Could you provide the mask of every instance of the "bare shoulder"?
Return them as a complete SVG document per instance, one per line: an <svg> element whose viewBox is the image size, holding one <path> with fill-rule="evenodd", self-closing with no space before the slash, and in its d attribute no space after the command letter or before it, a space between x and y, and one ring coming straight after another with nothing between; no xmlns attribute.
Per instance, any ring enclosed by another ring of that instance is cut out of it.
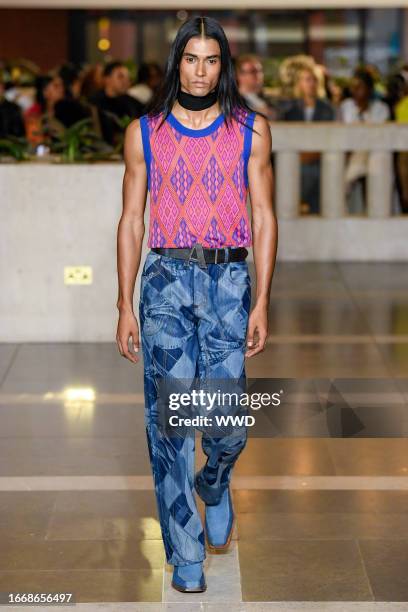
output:
<svg viewBox="0 0 408 612"><path fill-rule="evenodd" d="M268 120L262 115L256 112L255 114L254 123L254 128L259 132L265 133L270 131L270 124Z"/></svg>
<svg viewBox="0 0 408 612"><path fill-rule="evenodd" d="M270 154L272 142L270 122L263 116L256 112L253 125L254 131L252 137L252 154L256 156L257 155Z"/></svg>
<svg viewBox="0 0 408 612"><path fill-rule="evenodd" d="M140 118L136 118L130 122L126 129L125 136L124 149L124 153L125 159L132 159L137 162L140 162L144 160L144 155L142 139L140 122Z"/></svg>
<svg viewBox="0 0 408 612"><path fill-rule="evenodd" d="M126 137L129 136L133 138L139 134L140 134L141 125L140 122L140 118L136 118L130 122L126 129Z"/></svg>

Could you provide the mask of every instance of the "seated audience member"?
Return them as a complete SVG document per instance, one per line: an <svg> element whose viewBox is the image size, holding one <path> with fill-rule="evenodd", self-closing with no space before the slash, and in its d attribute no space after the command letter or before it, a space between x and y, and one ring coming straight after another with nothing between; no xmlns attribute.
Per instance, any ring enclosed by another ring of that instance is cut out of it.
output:
<svg viewBox="0 0 408 612"><path fill-rule="evenodd" d="M8 101L5 96L5 84L3 80L3 77L0 73L0 138L6 138L10 136L19 137L25 137L25 128L21 110L19 106L13 102Z"/></svg>
<svg viewBox="0 0 408 612"><path fill-rule="evenodd" d="M55 116L65 127L69 127L81 120L91 116L90 106L84 101L80 99L81 77L79 72L70 64L66 64L61 67L59 71L59 75L62 79L64 84L64 97L55 104Z"/></svg>
<svg viewBox="0 0 408 612"><path fill-rule="evenodd" d="M62 129L59 121L55 124L55 108L57 103L64 98L64 87L62 79L57 75L42 75L36 78L36 98L34 104L27 109L24 114L25 127L28 140L34 145L44 141L44 132L49 126L56 130Z"/></svg>
<svg viewBox="0 0 408 612"><path fill-rule="evenodd" d="M344 100L340 106L340 120L346 123L383 123L390 119L390 113L388 105L374 96L374 80L371 72L360 67L355 71L350 84L351 97ZM366 178L368 170L368 151L354 151L348 157L346 166L345 187L348 200L349 211L353 213L359 213L363 212L366 200ZM361 193L357 194L359 186Z"/></svg>
<svg viewBox="0 0 408 612"><path fill-rule="evenodd" d="M282 119L285 121L306 121L310 122L321 121L333 121L335 118L335 110L329 102L318 97L318 81L316 76L311 68L306 67L298 71L294 90L295 98L291 104L283 113ZM301 155L301 200L308 205L310 214L318 214L320 209L320 152L303 152Z"/></svg>
<svg viewBox="0 0 408 612"><path fill-rule="evenodd" d="M36 82L36 98L34 103L29 107L25 113L26 116L40 115L46 113L52 116L54 115L55 103L64 98L64 85L62 79L57 75L42 75L37 77Z"/></svg>
<svg viewBox="0 0 408 612"><path fill-rule="evenodd" d="M144 107L138 100L127 94L130 85L129 74L127 67L119 61L108 63L104 68L103 77L104 84L103 89L94 94L88 101L98 109L100 126L103 139L110 145L115 146L123 133L124 129L118 120L127 117L133 119L142 116Z"/></svg>
<svg viewBox="0 0 408 612"><path fill-rule="evenodd" d="M396 163L397 169L397 174L399 186L399 192L401 207L402 214L408 214L408 151L402 151L397 153ZM402 70L401 74L405 83L405 88L404 95L398 102L395 107L395 120L399 123L403 123L408 124L408 66Z"/></svg>
<svg viewBox="0 0 408 612"><path fill-rule="evenodd" d="M374 96L374 81L370 72L360 68L355 71L350 84L351 97L344 100L341 104L341 120L346 123L367 122L381 123L387 121L390 117L389 107L382 101Z"/></svg>
<svg viewBox="0 0 408 612"><path fill-rule="evenodd" d="M327 97L334 110L335 114L335 120L340 120L340 108L341 104L345 98L345 91L340 79L337 79L331 76L328 76L326 81Z"/></svg>
<svg viewBox="0 0 408 612"><path fill-rule="evenodd" d="M94 96L98 92L103 88L103 71L104 69L101 63L96 63L96 64L86 67L81 75L80 92L79 96L81 100L87 100Z"/></svg>
<svg viewBox="0 0 408 612"><path fill-rule="evenodd" d="M261 61L258 56L251 54L239 55L235 62L235 68L238 87L240 93L244 98L249 107L255 111L263 113L271 122L278 118L278 110L263 93L264 83L264 73Z"/></svg>
<svg viewBox="0 0 408 612"><path fill-rule="evenodd" d="M13 102L19 106L23 115L28 108L34 104L36 91L33 81L38 72L38 67L28 60L20 60L15 66L6 62L0 62L4 65L0 69L3 73L3 77L8 74L5 96L8 101Z"/></svg>
<svg viewBox="0 0 408 612"><path fill-rule="evenodd" d="M138 70L137 83L129 89L128 93L142 104L146 106L151 100L154 94L158 90L163 78L163 72L158 63L142 63Z"/></svg>

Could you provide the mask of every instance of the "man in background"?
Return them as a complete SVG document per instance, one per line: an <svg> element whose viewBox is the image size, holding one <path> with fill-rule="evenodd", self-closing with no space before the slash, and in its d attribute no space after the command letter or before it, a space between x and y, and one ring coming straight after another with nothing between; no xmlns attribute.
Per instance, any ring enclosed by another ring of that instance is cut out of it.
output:
<svg viewBox="0 0 408 612"><path fill-rule="evenodd" d="M127 94L130 85L130 81L128 69L122 62L114 61L106 65L103 72L103 89L90 97L89 102L98 108L100 126L102 137L108 144L114 146L118 144L126 126L120 120L125 118L134 119L142 115L144 107L138 100Z"/></svg>
<svg viewBox="0 0 408 612"><path fill-rule="evenodd" d="M163 76L163 71L159 65L159 64L151 62L142 62L138 70L137 83L130 88L128 92L130 95L146 106L150 101L162 82Z"/></svg>
<svg viewBox="0 0 408 612"><path fill-rule="evenodd" d="M264 94L263 90L264 86L264 73L261 61L257 55L251 54L239 55L235 62L236 77L240 94L243 96L249 106L255 111L263 113L271 122L278 118L278 112L276 108L268 98Z"/></svg>

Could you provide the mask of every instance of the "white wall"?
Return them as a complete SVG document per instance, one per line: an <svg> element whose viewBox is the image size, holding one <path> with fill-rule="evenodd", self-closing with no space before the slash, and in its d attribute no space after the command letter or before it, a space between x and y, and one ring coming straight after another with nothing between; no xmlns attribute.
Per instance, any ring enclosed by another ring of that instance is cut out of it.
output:
<svg viewBox="0 0 408 612"><path fill-rule="evenodd" d="M0 165L0 176L3 236L0 242L0 276L3 284L0 299L0 341L42 340L115 340L117 286L116 281L116 232L121 210L121 184L123 172L123 164L80 165L18 164L12 165ZM64 266L88 265L93 267L93 285L69 286L64 284Z"/></svg>

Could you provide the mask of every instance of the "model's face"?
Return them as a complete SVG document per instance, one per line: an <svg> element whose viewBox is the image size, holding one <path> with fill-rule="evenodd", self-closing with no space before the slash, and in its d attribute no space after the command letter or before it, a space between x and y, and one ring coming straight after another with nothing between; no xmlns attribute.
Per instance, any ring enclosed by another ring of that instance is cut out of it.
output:
<svg viewBox="0 0 408 612"><path fill-rule="evenodd" d="M302 71L299 76L298 83L298 91L301 97L317 97L317 80L315 76L311 72L307 71Z"/></svg>
<svg viewBox="0 0 408 612"><path fill-rule="evenodd" d="M119 66L114 69L110 75L106 77L106 83L109 87L112 93L116 95L122 95L126 93L130 86L130 82L129 73L128 69L124 66Z"/></svg>
<svg viewBox="0 0 408 612"><path fill-rule="evenodd" d="M237 73L237 79L239 88L246 92L252 92L259 93L262 89L264 82L264 73L262 65L260 62L253 61L243 63Z"/></svg>
<svg viewBox="0 0 408 612"><path fill-rule="evenodd" d="M181 90L194 95L203 96L211 92L216 86L218 82L221 69L221 57L219 44L216 40L209 38L194 37L189 40L184 49L180 62L179 69Z"/></svg>

